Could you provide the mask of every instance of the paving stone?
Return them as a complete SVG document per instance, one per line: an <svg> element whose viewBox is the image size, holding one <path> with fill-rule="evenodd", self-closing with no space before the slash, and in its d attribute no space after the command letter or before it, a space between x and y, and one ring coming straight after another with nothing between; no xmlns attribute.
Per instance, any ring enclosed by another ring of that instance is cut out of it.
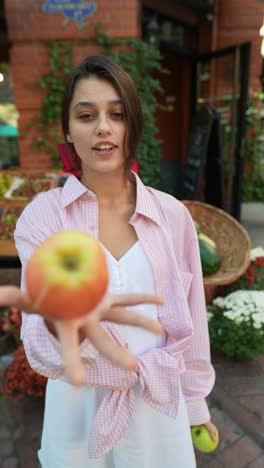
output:
<svg viewBox="0 0 264 468"><path fill-rule="evenodd" d="M19 439L19 438L23 436L22 435L24 432L24 427L20 426L16 428L13 431L13 440L15 441Z"/></svg>
<svg viewBox="0 0 264 468"><path fill-rule="evenodd" d="M23 402L18 400L15 400L10 398L6 398L5 405L6 408L7 422L9 426L12 430L23 425Z"/></svg>
<svg viewBox="0 0 264 468"><path fill-rule="evenodd" d="M18 466L18 461L16 457L10 457L8 458L2 463L1 468L18 468L19 464Z"/></svg>
<svg viewBox="0 0 264 468"><path fill-rule="evenodd" d="M246 395L238 397L238 400L242 406L245 406L247 410L254 414L261 420L264 422L264 393L261 395Z"/></svg>
<svg viewBox="0 0 264 468"><path fill-rule="evenodd" d="M0 441L0 450L1 458L4 459L11 455L12 454L14 450L14 446L12 441L9 439L3 439L1 440Z"/></svg>
<svg viewBox="0 0 264 468"><path fill-rule="evenodd" d="M261 448L257 445L247 436L244 436L229 447L224 450L219 457L219 459L223 464L227 468L245 468L262 454Z"/></svg>
<svg viewBox="0 0 264 468"><path fill-rule="evenodd" d="M213 459L212 459L206 463L207 464L201 466L201 468L223 468L223 466L221 462L220 462L215 458ZM199 466L198 468L200 468Z"/></svg>
<svg viewBox="0 0 264 468"><path fill-rule="evenodd" d="M20 467L21 468L37 468L38 464L37 453L33 448L28 435L27 434L23 434L23 435L16 443L17 454L19 459Z"/></svg>
<svg viewBox="0 0 264 468"><path fill-rule="evenodd" d="M247 468L263 468L264 466L264 453L262 456L255 460L247 466L249 467Z"/></svg>
<svg viewBox="0 0 264 468"><path fill-rule="evenodd" d="M220 443L217 452L221 451L225 449L232 444L237 440L244 434L241 428L222 410L215 408L211 408L211 418L213 423L218 427L219 433Z"/></svg>
<svg viewBox="0 0 264 468"><path fill-rule="evenodd" d="M6 426L0 426L0 440L10 439L9 438L11 437L11 433L9 428Z"/></svg>

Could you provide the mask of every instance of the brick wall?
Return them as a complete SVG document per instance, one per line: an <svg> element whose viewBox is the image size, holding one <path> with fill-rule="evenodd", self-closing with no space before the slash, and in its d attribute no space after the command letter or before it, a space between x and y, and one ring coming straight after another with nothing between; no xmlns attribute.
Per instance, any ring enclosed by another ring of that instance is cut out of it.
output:
<svg viewBox="0 0 264 468"><path fill-rule="evenodd" d="M44 42L48 39L57 39L70 40L74 38L88 38L94 36L94 24L99 21L104 31L113 36L120 37L139 36L139 29L138 0L96 0L97 8L95 13L85 20L83 29L79 29L74 21L70 21L65 25L63 13L43 13L42 8L45 2L41 0L5 0L5 7L8 35L12 45L10 52L11 63L14 87L14 94L16 105L20 115L19 122L19 137L20 166L25 169L47 169L51 167L51 162L48 155L38 150L32 150L31 145L37 135L35 126L30 130L25 131L27 124L37 112L42 102L43 93L38 83L42 76L47 72L48 58ZM79 47L74 48L74 62L77 63L86 55L99 52L93 46Z"/></svg>
<svg viewBox="0 0 264 468"><path fill-rule="evenodd" d="M20 114L19 125L20 138L19 139L20 163L23 168L46 169L52 167L48 155L32 149L31 144L38 136L35 128L25 131L26 125L36 113L41 104L43 95L38 83L41 77L47 72L48 60L45 44L46 39L61 39L70 40L74 38L87 38L93 36L95 22L99 21L105 31L114 36L136 36L140 35L139 11L140 0L97 0L97 11L90 17L85 20L85 26L82 30L78 28L73 20L64 25L64 16L60 13L45 13L41 10L45 0L5 0L5 8L9 39L12 45L10 53L16 105ZM259 33L263 16L263 3L253 0L215 0L217 5L217 13L215 21L214 47L219 48L241 43L247 41L252 41L252 49L250 75L250 90L258 90L260 86L261 61L260 50L261 40ZM88 46L74 49L74 60L76 64L85 55L98 52L94 48Z"/></svg>
<svg viewBox="0 0 264 468"><path fill-rule="evenodd" d="M264 10L264 4L256 0L217 0L216 33L216 48L221 48L242 43L248 41L252 41L250 74L250 81L249 86L251 91L256 91L260 89L260 82L259 78L261 73L262 63L262 59L260 54L261 42L261 38L259 35L259 30L262 25Z"/></svg>

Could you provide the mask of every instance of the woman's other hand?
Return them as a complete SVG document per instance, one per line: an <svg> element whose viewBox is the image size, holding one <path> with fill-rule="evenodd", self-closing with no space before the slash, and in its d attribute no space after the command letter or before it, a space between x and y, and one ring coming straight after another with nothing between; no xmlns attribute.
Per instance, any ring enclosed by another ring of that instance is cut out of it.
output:
<svg viewBox="0 0 264 468"><path fill-rule="evenodd" d="M219 434L217 430L216 431L216 426L210 421L204 424L207 428L210 434L211 439L218 443L219 443Z"/></svg>

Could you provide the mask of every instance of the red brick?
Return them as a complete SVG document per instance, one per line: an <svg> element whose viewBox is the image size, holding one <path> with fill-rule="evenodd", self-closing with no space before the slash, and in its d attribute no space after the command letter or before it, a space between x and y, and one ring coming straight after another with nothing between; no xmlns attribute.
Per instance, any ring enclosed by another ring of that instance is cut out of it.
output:
<svg viewBox="0 0 264 468"><path fill-rule="evenodd" d="M14 450L14 446L12 441L9 439L0 439L0 455L2 459L6 458L12 454ZM0 460L1 462L1 458Z"/></svg>
<svg viewBox="0 0 264 468"><path fill-rule="evenodd" d="M263 468L264 464L264 455L262 455L262 456L258 458L248 465L248 468Z"/></svg>
<svg viewBox="0 0 264 468"><path fill-rule="evenodd" d="M12 457L7 458L3 463L1 466L1 468L18 468L18 461L16 457L12 456Z"/></svg>
<svg viewBox="0 0 264 468"><path fill-rule="evenodd" d="M249 437L245 436L237 441L221 453L220 457L219 457L224 466L232 468L241 468L241 461L243 461L243 466L247 466L250 463L257 459L262 453L261 448L257 445Z"/></svg>

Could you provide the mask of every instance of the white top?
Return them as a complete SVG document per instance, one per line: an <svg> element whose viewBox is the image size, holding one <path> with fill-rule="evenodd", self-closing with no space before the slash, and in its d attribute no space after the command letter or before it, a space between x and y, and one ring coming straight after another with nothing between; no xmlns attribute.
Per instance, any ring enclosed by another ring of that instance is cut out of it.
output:
<svg viewBox="0 0 264 468"><path fill-rule="evenodd" d="M130 425L127 431L111 452L101 459L88 459L87 450L89 436L95 414L107 390L103 388L84 387L78 388L59 380L48 380L46 395L46 402L42 440L42 447L38 454L43 468L177 468L192 468L196 467L186 406L182 394L177 419L173 419L158 412L147 405L141 397L139 383L135 389L136 398L134 414L131 419ZM130 293L155 293L154 277L150 265L142 247L138 240L118 262L104 247L108 262L110 277L110 292L115 294ZM122 324L123 335L128 344L131 351L136 355L144 354L148 350L165 345L165 336L158 337L142 329ZM154 304L133 306L134 310L153 319L157 319L157 308Z"/></svg>

